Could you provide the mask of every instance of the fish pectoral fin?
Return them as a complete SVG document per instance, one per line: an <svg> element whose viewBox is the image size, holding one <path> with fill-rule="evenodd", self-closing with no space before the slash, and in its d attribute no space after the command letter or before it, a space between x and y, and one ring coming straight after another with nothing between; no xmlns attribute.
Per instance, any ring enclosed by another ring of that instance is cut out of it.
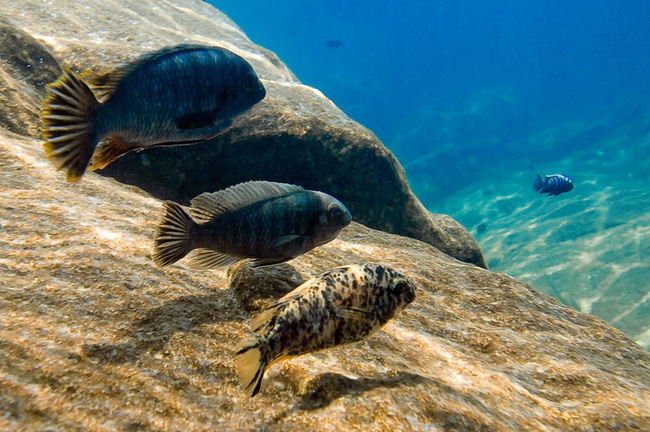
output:
<svg viewBox="0 0 650 432"><path fill-rule="evenodd" d="M198 249L197 254L192 257L189 263L189 266L194 269L213 269L230 266L241 260L243 258L236 256L227 254L209 249Z"/></svg>
<svg viewBox="0 0 650 432"><path fill-rule="evenodd" d="M215 110L205 111L199 111L185 114L175 120L176 125L179 129L186 130L198 129L210 127L215 129L222 130L226 128L232 124L232 120L220 118L221 109L218 106Z"/></svg>
<svg viewBox="0 0 650 432"><path fill-rule="evenodd" d="M273 258L259 259L255 259L250 262L251 267L255 268L260 267L278 264L285 262L293 258L289 257L290 258L284 257L283 257L281 258Z"/></svg>
<svg viewBox="0 0 650 432"><path fill-rule="evenodd" d="M205 127L211 125L216 120L216 116L218 111L214 110L215 111L202 111L198 112L188 113L176 119L175 121L178 128L186 130L189 129L197 129Z"/></svg>
<svg viewBox="0 0 650 432"><path fill-rule="evenodd" d="M289 235L287 236L279 237L272 242L271 247L273 251L286 257L295 257L300 255L310 249L309 245L311 241L310 237L297 235Z"/></svg>
<svg viewBox="0 0 650 432"><path fill-rule="evenodd" d="M371 321L375 319L375 313L373 312L351 307L343 307L335 310L336 315L345 320L349 321L358 322L364 322Z"/></svg>
<svg viewBox="0 0 650 432"><path fill-rule="evenodd" d="M89 170L93 171L97 169L102 169L116 159L128 152L140 147L134 143L130 143L116 136L112 136L106 141L102 141L93 154Z"/></svg>

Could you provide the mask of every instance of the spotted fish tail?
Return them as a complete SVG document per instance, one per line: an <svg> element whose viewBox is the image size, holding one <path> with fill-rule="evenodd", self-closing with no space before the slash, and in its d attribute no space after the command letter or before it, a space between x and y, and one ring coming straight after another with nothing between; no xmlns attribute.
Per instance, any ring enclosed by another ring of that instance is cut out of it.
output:
<svg viewBox="0 0 650 432"><path fill-rule="evenodd" d="M44 99L41 117L45 153L58 170L65 170L67 182L75 182L80 180L88 167L97 143L95 130L93 122L93 116L99 103L88 85L77 76L69 68L63 68L63 74L59 79L47 87L48 96Z"/></svg>
<svg viewBox="0 0 650 432"><path fill-rule="evenodd" d="M236 363L239 381L246 394L251 397L256 395L260 389L262 380L267 363L263 357L261 348L262 342L259 338L254 337L244 340L236 349Z"/></svg>

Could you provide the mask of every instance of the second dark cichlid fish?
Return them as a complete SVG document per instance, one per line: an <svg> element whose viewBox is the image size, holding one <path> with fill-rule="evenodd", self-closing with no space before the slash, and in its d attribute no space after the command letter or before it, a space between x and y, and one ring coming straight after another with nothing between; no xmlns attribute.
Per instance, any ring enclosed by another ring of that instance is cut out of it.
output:
<svg viewBox="0 0 650 432"><path fill-rule="evenodd" d="M253 258L256 266L276 264L289 260L336 238L340 231L351 222L351 216L347 208L335 198L325 193L307 190L295 185L262 181L253 181L239 184L214 193L204 193L192 199L189 213L180 205L169 200L163 204L166 212L156 233L153 260L159 266L171 265L196 248L200 252L190 261L190 267L207 269L231 265L245 258Z"/></svg>
<svg viewBox="0 0 650 432"><path fill-rule="evenodd" d="M251 66L241 57L223 48L198 45L180 45L144 55L108 74L85 81L66 67L59 79L47 87L48 95L44 100L41 115L45 151L57 169L66 171L68 181L78 181L91 163L90 169L103 168L115 159L130 151L158 145L169 145L198 143L214 137L230 125L234 117L246 111L265 97L265 89Z"/></svg>
<svg viewBox="0 0 650 432"><path fill-rule="evenodd" d="M559 174L546 175L543 180L538 173L533 185L533 188L540 193L548 193L549 196L554 195L556 196L562 193L571 191L574 187L572 180L567 176Z"/></svg>

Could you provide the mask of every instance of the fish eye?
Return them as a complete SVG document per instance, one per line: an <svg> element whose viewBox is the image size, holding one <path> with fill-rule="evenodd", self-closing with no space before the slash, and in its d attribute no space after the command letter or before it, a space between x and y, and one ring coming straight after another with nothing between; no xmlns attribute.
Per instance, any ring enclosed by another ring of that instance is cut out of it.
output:
<svg viewBox="0 0 650 432"><path fill-rule="evenodd" d="M329 213L330 216L334 218L340 218L342 215L342 211L340 207L336 206L330 208Z"/></svg>
<svg viewBox="0 0 650 432"><path fill-rule="evenodd" d="M397 295L400 295L408 291L408 285L404 282L400 282L395 286L394 290Z"/></svg>
<svg viewBox="0 0 650 432"><path fill-rule="evenodd" d="M249 91L253 90L255 86L255 78L251 75L249 75L245 78L244 83L244 90L248 92Z"/></svg>

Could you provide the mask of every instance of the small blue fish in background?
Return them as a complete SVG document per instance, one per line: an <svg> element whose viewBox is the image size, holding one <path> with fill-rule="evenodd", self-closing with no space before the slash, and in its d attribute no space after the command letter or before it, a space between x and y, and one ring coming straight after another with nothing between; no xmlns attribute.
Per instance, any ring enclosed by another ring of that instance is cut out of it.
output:
<svg viewBox="0 0 650 432"><path fill-rule="evenodd" d="M549 196L553 195L556 196L562 193L571 191L574 187L572 180L567 176L559 174L546 175L543 181L541 177L538 173L537 176L532 187L541 194L548 193Z"/></svg>
<svg viewBox="0 0 650 432"><path fill-rule="evenodd" d="M165 214L156 232L153 259L157 265L164 266L174 263L185 256L194 249L199 249L199 253L192 258L189 266L200 269L212 269L231 265L245 258L254 258L252 266L262 266L282 263L336 238L341 230L351 222L352 218L347 208L335 198L322 192L306 190L299 186L265 181L249 181L212 193L204 193L192 199L189 213L180 205L171 201L164 202Z"/></svg>
<svg viewBox="0 0 650 432"><path fill-rule="evenodd" d="M58 170L65 170L69 182L79 181L91 163L90 170L100 169L127 152L157 145L177 145L203 142L215 136L229 127L234 117L246 111L265 97L265 89L250 64L237 55L223 48L198 45L180 45L143 55L107 74L83 80L68 68L63 68L62 77L47 86L48 94L43 102L41 114L44 148L50 160Z"/></svg>
<svg viewBox="0 0 650 432"><path fill-rule="evenodd" d="M325 41L325 45L326 47L335 49L338 48L343 45L343 41L339 39L333 39Z"/></svg>

